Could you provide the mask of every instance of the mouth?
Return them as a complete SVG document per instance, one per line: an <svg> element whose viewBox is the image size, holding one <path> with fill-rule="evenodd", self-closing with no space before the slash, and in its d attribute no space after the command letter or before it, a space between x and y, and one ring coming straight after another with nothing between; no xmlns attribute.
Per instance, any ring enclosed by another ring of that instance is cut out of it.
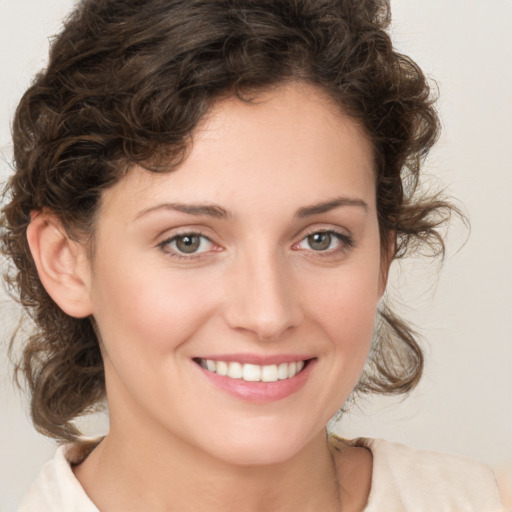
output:
<svg viewBox="0 0 512 512"><path fill-rule="evenodd" d="M269 356L262 357L254 354L226 354L221 355L192 358L194 363L212 385L216 388L231 395L240 400L257 404L270 403L292 396L304 387L316 364L317 358L313 357L284 354L273 357Z"/></svg>
<svg viewBox="0 0 512 512"><path fill-rule="evenodd" d="M262 365L238 362L239 361L227 361L198 358L193 359L201 368L217 375L247 382L260 382L267 383L287 380L292 378L305 370L311 359L283 362L279 364L272 364Z"/></svg>

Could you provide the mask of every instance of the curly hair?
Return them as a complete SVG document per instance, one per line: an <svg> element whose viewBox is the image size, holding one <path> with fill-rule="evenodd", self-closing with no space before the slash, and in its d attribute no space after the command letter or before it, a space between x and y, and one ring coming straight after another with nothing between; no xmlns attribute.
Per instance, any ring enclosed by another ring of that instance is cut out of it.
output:
<svg viewBox="0 0 512 512"><path fill-rule="evenodd" d="M83 0L66 21L62 32L52 42L48 66L37 75L19 103L13 123L15 173L8 182L1 216L1 250L12 263L5 277L10 290L35 323L17 367L29 385L33 423L40 432L59 439L75 439L79 432L72 421L101 403L105 395L104 370L93 318L68 317L52 300L41 283L25 237L32 211L50 210L60 218L70 237L88 240L94 231L94 222L102 192L117 182L135 162L154 172L171 172L186 157L192 131L217 99L231 95L250 102L256 93L284 82L302 80L320 87L351 117L364 127L375 154L377 205L381 244L385 250L396 241L396 259L426 249L435 255L443 255L444 247L439 228L449 216L452 206L436 196L417 196L421 163L438 136L439 123L428 81L413 60L394 51L389 34L390 10L387 0ZM387 307L379 309L380 325L376 331L370 358L356 389L360 393L406 394L418 383L423 369L423 355L415 332Z"/></svg>

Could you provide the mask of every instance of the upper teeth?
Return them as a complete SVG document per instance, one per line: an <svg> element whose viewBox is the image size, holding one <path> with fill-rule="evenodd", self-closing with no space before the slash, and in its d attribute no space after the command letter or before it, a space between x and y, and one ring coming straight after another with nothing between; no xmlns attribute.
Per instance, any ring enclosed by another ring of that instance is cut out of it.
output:
<svg viewBox="0 0 512 512"><path fill-rule="evenodd" d="M290 378L294 376L302 370L305 364L304 361L267 365L264 366L252 364L244 364L237 362L230 362L218 361L207 359L200 359L200 363L202 367L218 374L218 375L225 376L236 379L241 379L251 382L273 382Z"/></svg>

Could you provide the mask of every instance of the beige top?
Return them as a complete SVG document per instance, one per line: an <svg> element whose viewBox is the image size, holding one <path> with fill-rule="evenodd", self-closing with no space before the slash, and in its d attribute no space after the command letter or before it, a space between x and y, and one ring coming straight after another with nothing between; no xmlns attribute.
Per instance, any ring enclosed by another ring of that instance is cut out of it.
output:
<svg viewBox="0 0 512 512"><path fill-rule="evenodd" d="M495 478L491 470L483 464L462 457L435 452L418 450L385 440L360 438L352 442L354 445L367 447L373 453L373 467L371 491L364 512L505 512ZM100 512L90 500L71 470L70 463L75 463L83 459L97 440L92 440L85 445L68 444L61 446L57 451L53 459L43 466L41 473L31 487L18 512Z"/></svg>

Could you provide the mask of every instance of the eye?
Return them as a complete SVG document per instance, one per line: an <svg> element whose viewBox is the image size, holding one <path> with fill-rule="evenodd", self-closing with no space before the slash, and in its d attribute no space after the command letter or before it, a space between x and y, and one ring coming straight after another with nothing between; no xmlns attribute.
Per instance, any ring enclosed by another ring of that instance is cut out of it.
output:
<svg viewBox="0 0 512 512"><path fill-rule="evenodd" d="M212 250L214 246L213 242L207 237L199 233L183 233L175 236L160 243L159 245L163 251L177 257L187 257L187 255L192 255L204 253Z"/></svg>
<svg viewBox="0 0 512 512"><path fill-rule="evenodd" d="M350 236L331 230L324 231L320 231L314 232L308 235L294 246L299 249L305 249L312 250L316 252L327 252L332 253L345 250L353 246L353 241Z"/></svg>

